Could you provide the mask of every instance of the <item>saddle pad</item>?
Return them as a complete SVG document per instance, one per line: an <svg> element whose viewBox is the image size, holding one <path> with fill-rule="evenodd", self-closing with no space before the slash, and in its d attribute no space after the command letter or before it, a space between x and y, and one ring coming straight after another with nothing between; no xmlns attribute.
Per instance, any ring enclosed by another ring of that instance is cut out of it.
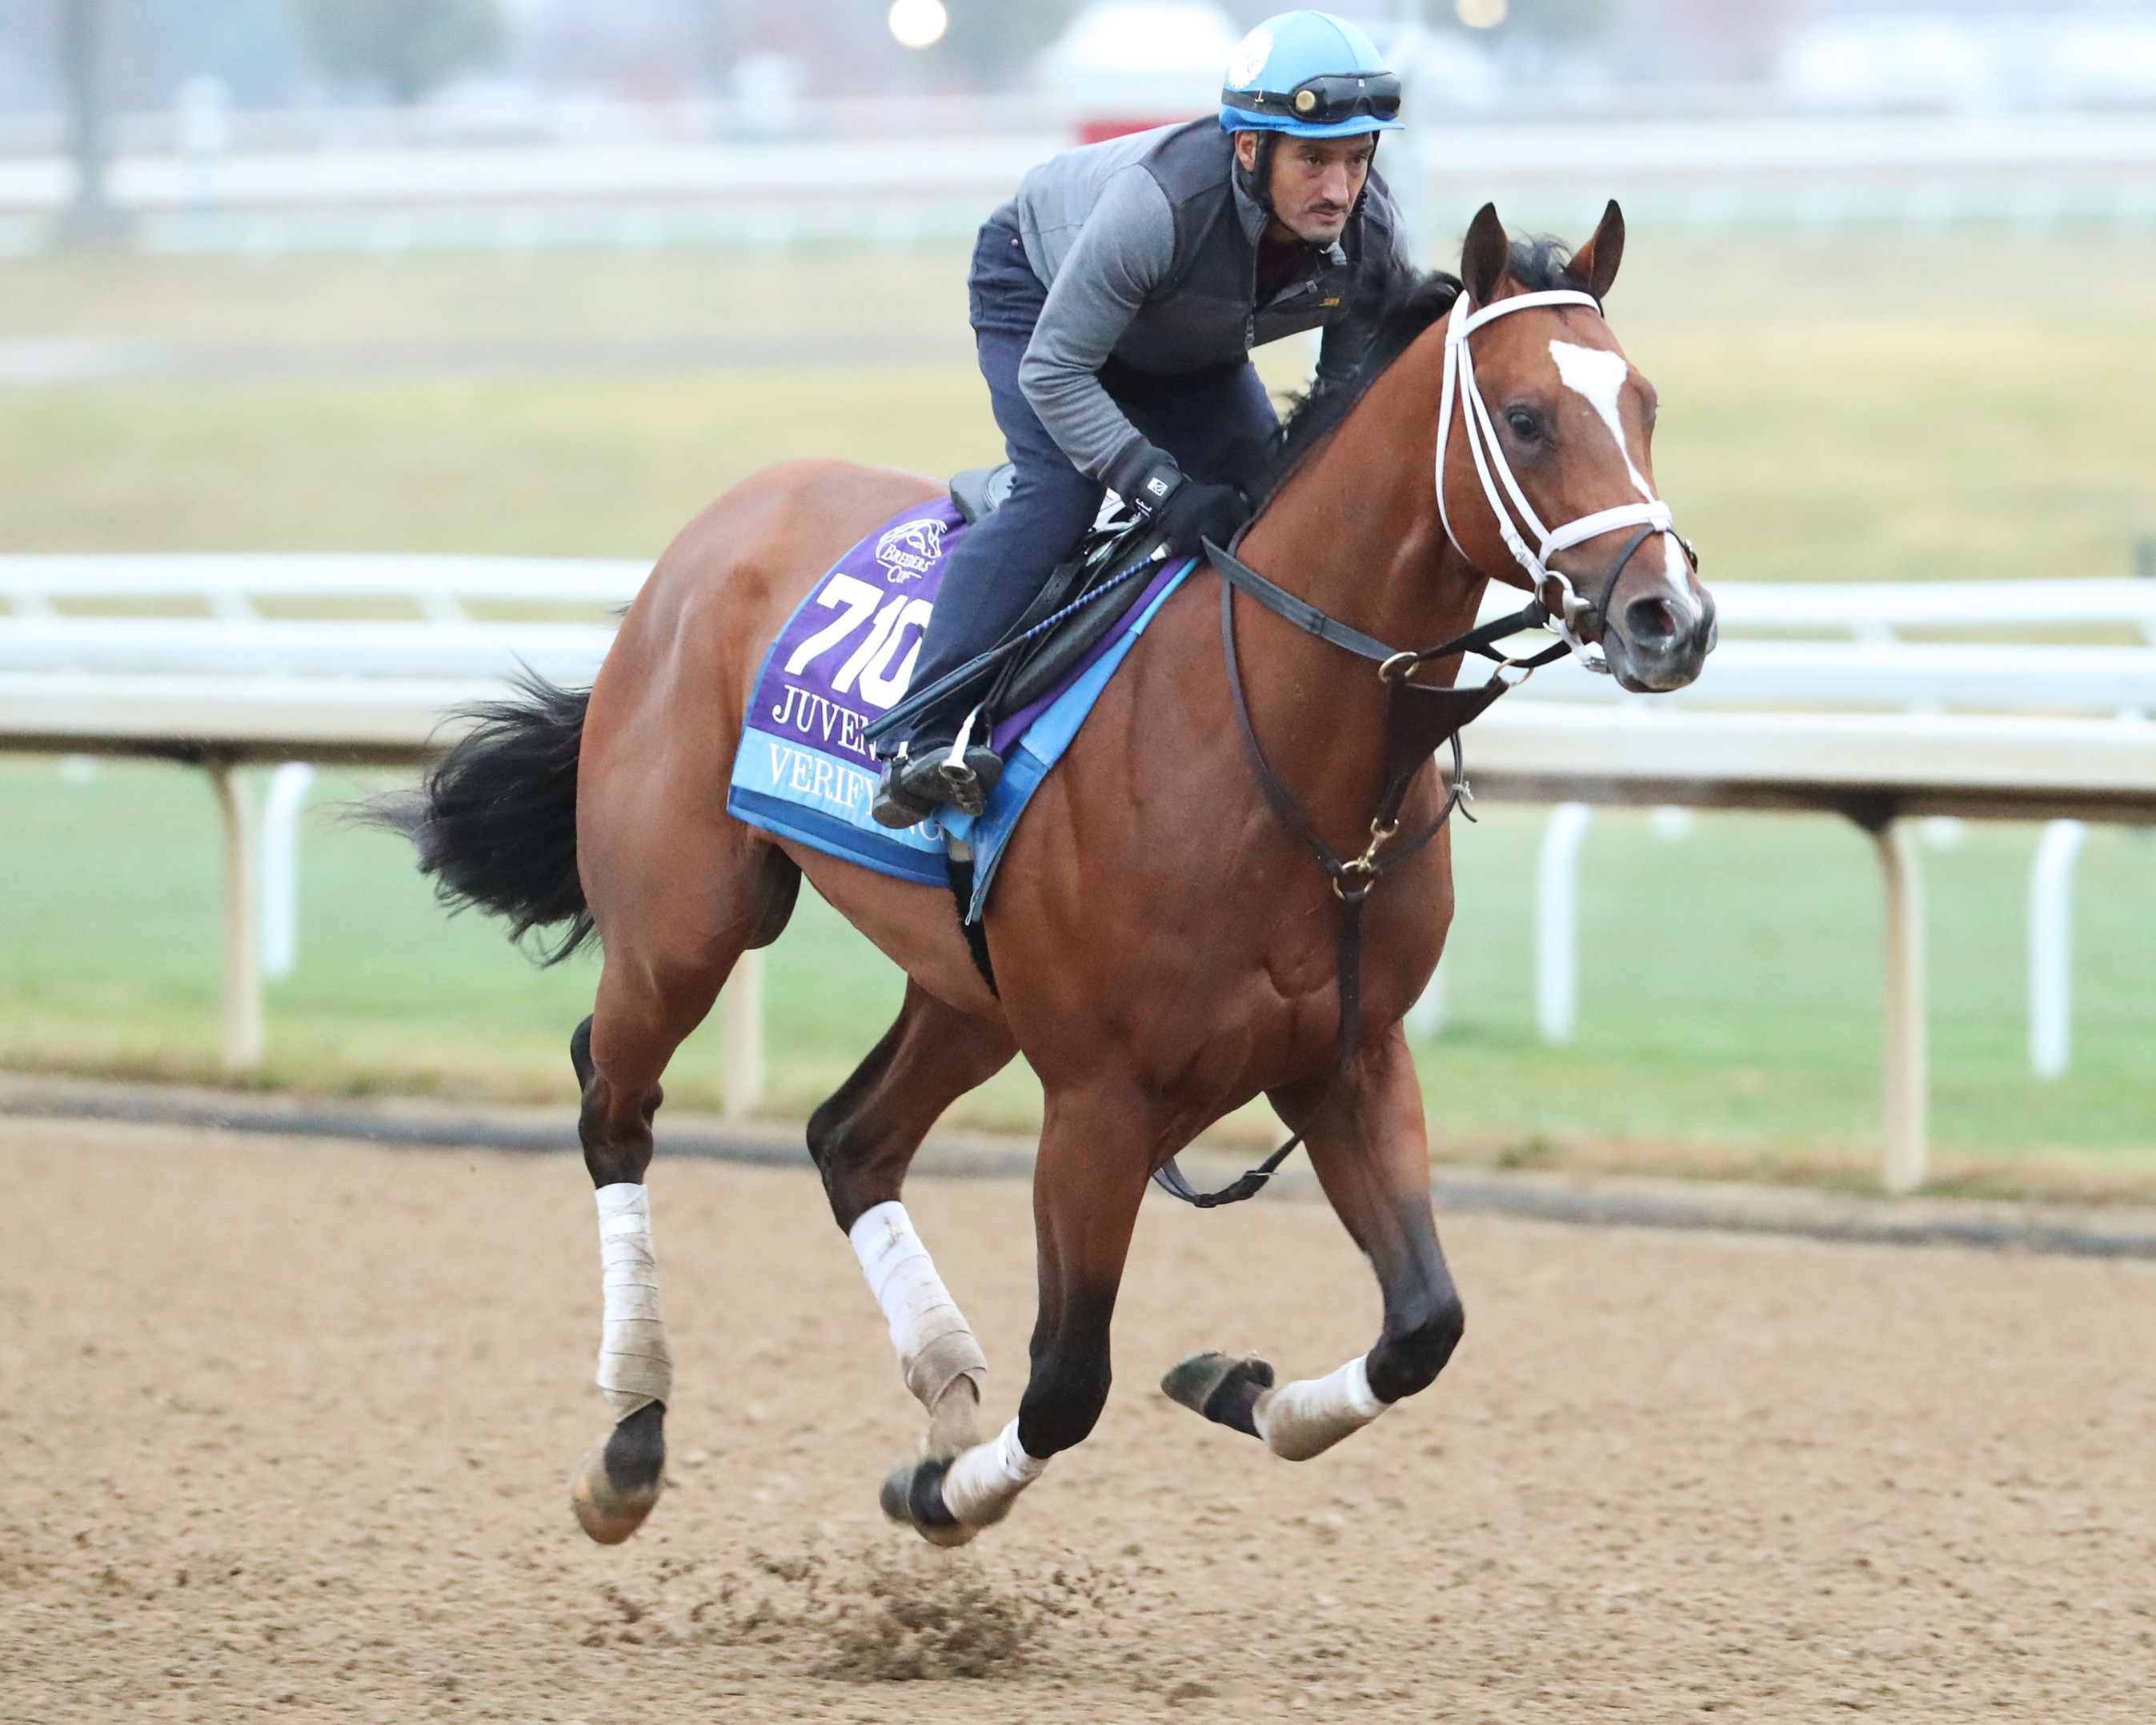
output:
<svg viewBox="0 0 2156 1725"><path fill-rule="evenodd" d="M728 811L746 824L903 880L945 886L951 845L971 846L975 885L968 919L978 919L1006 843L1031 796L1068 747L1114 670L1166 598L1194 566L1190 559L1163 563L1125 619L1033 705L997 726L993 742L1007 765L980 818L950 812L907 830L880 828L869 813L880 768L860 732L902 697L914 670L948 554L969 529L947 496L911 507L871 532L837 562L798 608L767 653L751 699L729 788Z"/></svg>

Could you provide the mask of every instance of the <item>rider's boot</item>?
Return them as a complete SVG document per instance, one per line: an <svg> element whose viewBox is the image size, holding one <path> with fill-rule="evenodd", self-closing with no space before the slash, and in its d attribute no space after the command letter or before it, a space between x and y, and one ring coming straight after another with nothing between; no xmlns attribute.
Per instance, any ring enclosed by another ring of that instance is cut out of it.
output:
<svg viewBox="0 0 2156 1725"><path fill-rule="evenodd" d="M951 742L916 738L899 746L898 754L886 762L871 806L872 819L886 828L903 829L920 824L947 804L969 816L979 816L1003 770L1002 758L987 746L971 742L971 721L960 734L968 740L962 747Z"/></svg>

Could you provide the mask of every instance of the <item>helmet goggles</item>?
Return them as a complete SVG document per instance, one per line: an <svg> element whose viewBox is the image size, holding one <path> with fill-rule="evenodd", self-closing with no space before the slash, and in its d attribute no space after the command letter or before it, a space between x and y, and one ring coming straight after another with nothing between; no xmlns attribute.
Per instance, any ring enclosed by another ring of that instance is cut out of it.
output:
<svg viewBox="0 0 2156 1725"><path fill-rule="evenodd" d="M1310 125L1337 126L1362 116L1381 121L1397 121L1401 105L1401 80L1390 70L1369 73L1324 74L1305 80L1286 93L1247 90L1223 89L1223 105Z"/></svg>

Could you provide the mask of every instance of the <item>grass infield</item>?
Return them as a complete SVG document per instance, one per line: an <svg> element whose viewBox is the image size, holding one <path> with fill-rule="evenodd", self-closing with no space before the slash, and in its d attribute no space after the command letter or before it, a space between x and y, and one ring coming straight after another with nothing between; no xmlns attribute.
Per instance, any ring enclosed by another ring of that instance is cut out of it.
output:
<svg viewBox="0 0 2156 1725"><path fill-rule="evenodd" d="M1600 813L1582 851L1581 1004L1576 1044L1548 1049L1533 1031L1532 899L1538 812L1493 808L1455 840L1460 909L1447 963L1448 1024L1419 1053L1438 1153L1519 1165L1682 1168L1836 1179L1868 1176L1877 1146L1881 907L1871 847L1857 830L1824 819L1704 815L1673 842L1637 812ZM197 774L155 765L0 762L10 885L0 905L0 1062L18 1067L208 1081L216 1076L218 851L213 803ZM2034 828L1969 826L1953 849L1927 851L1935 1135L1993 1186L2045 1168L2096 1189L2156 1168L2145 1050L2156 1038L2156 922L2147 912L2156 847L2149 834L2097 829L2077 876L2074 1065L2061 1082L2035 1081L2025 1053L2023 902ZM269 986L267 1086L570 1103L567 1035L590 1006L592 961L536 970L479 916L443 918L398 839L341 822L337 806L382 781L326 778L302 828L302 952L295 976ZM900 993L897 972L808 893L767 966L772 1112L801 1116L834 1088L890 1022ZM1038 1090L1014 1069L960 1106L965 1123L1024 1130L1037 1118ZM709 1024L678 1055L667 1089L678 1105L715 1106L719 1060Z"/></svg>

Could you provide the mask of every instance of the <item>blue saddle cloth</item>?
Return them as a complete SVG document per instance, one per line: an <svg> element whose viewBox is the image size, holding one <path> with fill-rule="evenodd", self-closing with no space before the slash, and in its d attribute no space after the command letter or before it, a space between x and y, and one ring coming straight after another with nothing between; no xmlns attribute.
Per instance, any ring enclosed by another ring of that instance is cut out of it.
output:
<svg viewBox="0 0 2156 1725"><path fill-rule="evenodd" d="M728 811L748 824L903 880L944 886L952 845L970 846L975 873L968 920L978 920L1009 839L1033 794L1067 748L1113 673L1168 596L1195 566L1192 558L1162 562L1123 620L1037 701L997 726L993 742L1006 768L979 818L950 811L910 829L880 828L869 813L880 768L860 732L906 695L948 554L968 529L947 497L905 510L860 542L831 568L799 606L768 651L750 702L729 788Z"/></svg>

